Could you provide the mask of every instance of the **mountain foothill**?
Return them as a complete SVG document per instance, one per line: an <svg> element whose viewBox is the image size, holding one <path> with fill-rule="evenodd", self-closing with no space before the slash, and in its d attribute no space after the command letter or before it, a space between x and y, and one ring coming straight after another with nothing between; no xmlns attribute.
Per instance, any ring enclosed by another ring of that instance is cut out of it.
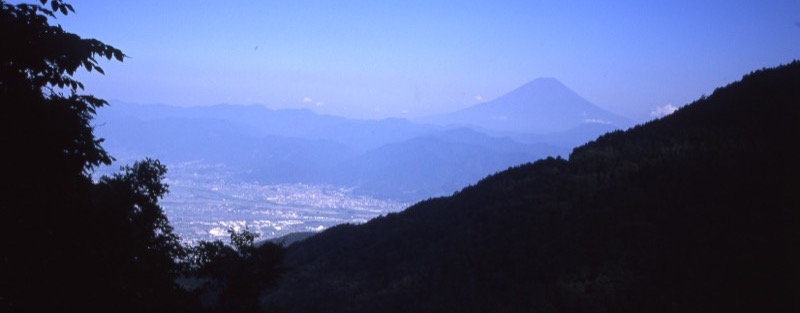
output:
<svg viewBox="0 0 800 313"><path fill-rule="evenodd" d="M341 225L289 246L284 263L291 268L277 287L262 294L262 308L282 307L289 312L692 312L797 312L800 251L798 180L797 117L800 112L800 61L775 68L758 70L687 105L672 114L629 129L610 132L575 148L567 158L551 157L516 166L487 177L451 196L424 200L403 211L376 218L363 225Z"/></svg>

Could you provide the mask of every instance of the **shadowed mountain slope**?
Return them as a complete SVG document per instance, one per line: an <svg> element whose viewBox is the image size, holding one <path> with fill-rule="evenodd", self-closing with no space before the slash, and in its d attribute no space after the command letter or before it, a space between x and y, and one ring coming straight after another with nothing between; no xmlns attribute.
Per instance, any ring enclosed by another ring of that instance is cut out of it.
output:
<svg viewBox="0 0 800 313"><path fill-rule="evenodd" d="M710 312L798 312L798 248L800 244L800 200L797 195L799 174L796 118L800 112L800 61L774 69L758 71L687 106L666 117L629 130L610 133L575 149L568 160L550 158L516 167L488 177L450 197L431 199L361 225L340 225L290 247L284 262L292 269L277 288L262 298L263 307L278 306L290 312Z"/></svg>

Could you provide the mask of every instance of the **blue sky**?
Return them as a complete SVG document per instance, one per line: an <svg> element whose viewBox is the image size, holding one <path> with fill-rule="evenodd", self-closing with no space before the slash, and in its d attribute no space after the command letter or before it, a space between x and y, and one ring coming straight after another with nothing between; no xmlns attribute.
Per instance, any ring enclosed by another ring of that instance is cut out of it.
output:
<svg viewBox="0 0 800 313"><path fill-rule="evenodd" d="M57 20L65 29L85 37L96 38L123 50L130 58L122 62L102 62L106 75L79 74L90 92L102 98L138 103L162 103L185 106L219 104L260 104L272 108L309 108L322 113L364 118L411 117L448 112L490 100L538 77L554 77L587 99L608 110L639 121L648 120L655 109L668 105L681 106L756 69L783 64L800 57L800 1L413 1L69 1L78 12Z"/></svg>

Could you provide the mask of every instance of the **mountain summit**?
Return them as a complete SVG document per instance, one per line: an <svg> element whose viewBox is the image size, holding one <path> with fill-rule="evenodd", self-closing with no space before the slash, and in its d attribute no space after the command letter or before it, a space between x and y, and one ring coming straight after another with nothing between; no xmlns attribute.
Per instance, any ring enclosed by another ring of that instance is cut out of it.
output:
<svg viewBox="0 0 800 313"><path fill-rule="evenodd" d="M630 126L631 121L602 109L583 98L554 78L538 78L494 100L451 113L433 117L429 121L437 124L454 125L467 125L495 131L525 133L546 133L563 131L587 124L605 124L620 128Z"/></svg>

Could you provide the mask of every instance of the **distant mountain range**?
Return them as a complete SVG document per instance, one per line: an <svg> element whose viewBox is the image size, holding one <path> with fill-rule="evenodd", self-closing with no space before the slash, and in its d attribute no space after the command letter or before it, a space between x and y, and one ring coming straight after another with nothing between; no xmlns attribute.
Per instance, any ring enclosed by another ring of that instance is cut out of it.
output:
<svg viewBox="0 0 800 313"><path fill-rule="evenodd" d="M273 110L260 106L221 105L202 107L175 107L164 105L141 105L117 103L100 111L96 120L96 133L108 139L104 146L116 156L126 158L154 157L166 162L199 161L225 165L238 172L243 179L268 183L298 183L329 184L353 187L360 193L382 197L414 201L433 196L449 194L484 176L517 164L548 156L566 155L571 148L606 132L630 125L629 121L602 110L583 99L554 79L538 79L495 100L454 113L413 122L404 119L358 120L316 114L308 110Z"/></svg>
<svg viewBox="0 0 800 313"><path fill-rule="evenodd" d="M799 312L797 281L800 277L800 199L797 195L800 175L797 117L800 113L800 60L777 68L755 72L667 116L630 129L609 133L573 150L568 159L548 158L514 167L485 178L451 196L423 201L401 212L378 217L363 225L339 225L288 247L284 265L290 269L277 288L263 292L262 306L288 312L773 312Z"/></svg>

